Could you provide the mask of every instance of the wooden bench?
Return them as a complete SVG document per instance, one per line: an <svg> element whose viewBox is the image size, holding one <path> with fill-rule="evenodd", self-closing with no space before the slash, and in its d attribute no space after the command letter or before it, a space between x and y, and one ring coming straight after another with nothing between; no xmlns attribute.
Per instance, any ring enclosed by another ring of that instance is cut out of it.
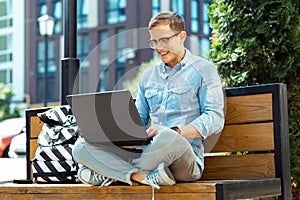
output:
<svg viewBox="0 0 300 200"><path fill-rule="evenodd" d="M289 145L287 99L286 86L282 84L269 84L246 87L225 89L226 97L226 119L225 126L216 144L205 158L205 168L204 173L200 181L188 183L179 183L173 186L162 186L160 190L155 190L155 199L193 199L210 200L245 199L271 197L288 200L292 199ZM7 184L0 187L0 199L94 199L150 199L152 194L151 186L132 186L122 185L103 187L92 186L81 184ZM48 108L42 109L32 109L26 111L27 124L27 178L32 179L31 163L37 144L37 138L42 125L36 114L44 111ZM214 138L210 137L204 142L208 149Z"/></svg>

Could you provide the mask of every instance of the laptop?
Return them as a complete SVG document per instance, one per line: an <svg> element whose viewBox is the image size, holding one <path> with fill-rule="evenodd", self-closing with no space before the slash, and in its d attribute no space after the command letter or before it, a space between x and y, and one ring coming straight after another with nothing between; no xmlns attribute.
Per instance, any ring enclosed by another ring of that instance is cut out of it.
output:
<svg viewBox="0 0 300 200"><path fill-rule="evenodd" d="M72 112L75 117L81 132L81 136L89 143L98 145L101 144L113 144L119 146L139 146L147 144L151 141L152 138L148 136L141 120L133 99L130 92L127 90L117 90L113 91L91 93L67 95L66 99L71 108Z"/></svg>

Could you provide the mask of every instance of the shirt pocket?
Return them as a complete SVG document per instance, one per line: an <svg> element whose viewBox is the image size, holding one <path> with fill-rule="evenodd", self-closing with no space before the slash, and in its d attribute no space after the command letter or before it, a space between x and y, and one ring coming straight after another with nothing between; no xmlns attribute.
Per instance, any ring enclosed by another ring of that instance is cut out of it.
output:
<svg viewBox="0 0 300 200"><path fill-rule="evenodd" d="M174 108L180 109L184 109L188 108L192 106L191 103L195 101L191 87L183 86L181 87L177 87L171 88L172 96L172 101L171 106Z"/></svg>
<svg viewBox="0 0 300 200"><path fill-rule="evenodd" d="M146 87L145 90L145 96L147 100L149 107L150 107L150 111L153 112L157 111L160 107L162 102L162 91L158 90L160 89L156 87Z"/></svg>

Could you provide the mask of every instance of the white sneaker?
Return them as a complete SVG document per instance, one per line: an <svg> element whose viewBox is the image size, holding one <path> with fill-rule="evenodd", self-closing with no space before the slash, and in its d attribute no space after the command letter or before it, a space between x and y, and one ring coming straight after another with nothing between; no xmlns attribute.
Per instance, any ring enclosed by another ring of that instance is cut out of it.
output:
<svg viewBox="0 0 300 200"><path fill-rule="evenodd" d="M156 169L148 173L148 174L144 180L141 182L143 183L151 186L156 189L160 189L159 185L173 185L176 183L175 179L172 174L168 167L164 167L164 163L160 163Z"/></svg>
<svg viewBox="0 0 300 200"><path fill-rule="evenodd" d="M80 168L79 169L77 173L78 177L78 179L82 182L88 184L100 186L107 186L116 181L113 179L108 178L101 175L88 168L84 166Z"/></svg>

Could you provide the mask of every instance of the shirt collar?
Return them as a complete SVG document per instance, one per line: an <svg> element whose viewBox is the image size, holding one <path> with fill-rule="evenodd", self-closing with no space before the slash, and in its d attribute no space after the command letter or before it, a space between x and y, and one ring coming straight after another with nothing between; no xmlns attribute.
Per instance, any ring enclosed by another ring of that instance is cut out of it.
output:
<svg viewBox="0 0 300 200"><path fill-rule="evenodd" d="M192 54L191 53L188 49L185 49L185 55L181 62L180 61L181 65L182 68L187 66L187 63L190 62L191 58L190 58Z"/></svg>
<svg viewBox="0 0 300 200"><path fill-rule="evenodd" d="M187 64L191 55L191 52L187 49L185 47L185 54L182 60L172 68L177 71L178 71L185 67ZM166 63L161 62L160 65L160 71L163 73L168 73L169 75L170 71L170 68L166 65L164 64Z"/></svg>

